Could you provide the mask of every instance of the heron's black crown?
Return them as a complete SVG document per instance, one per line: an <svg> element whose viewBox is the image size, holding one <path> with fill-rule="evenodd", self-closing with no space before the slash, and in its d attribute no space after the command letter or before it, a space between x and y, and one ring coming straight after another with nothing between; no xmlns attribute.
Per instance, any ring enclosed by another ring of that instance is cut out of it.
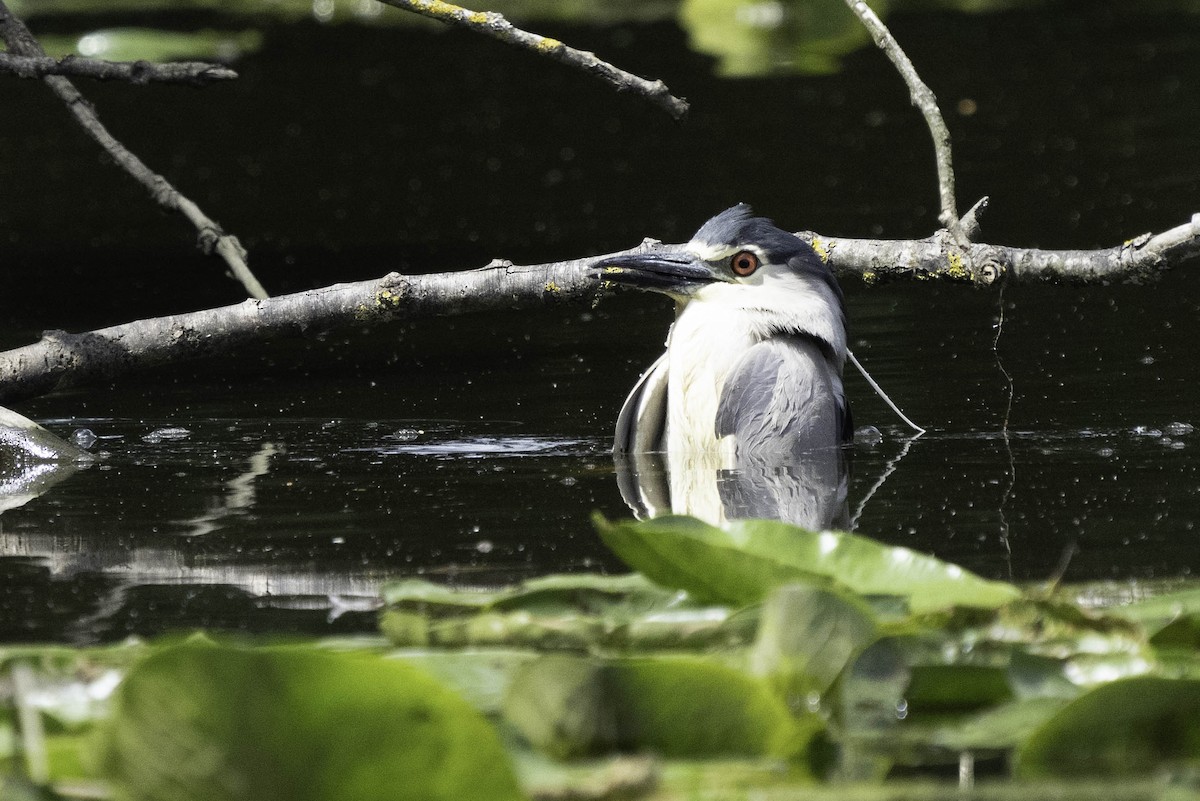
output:
<svg viewBox="0 0 1200 801"><path fill-rule="evenodd" d="M693 237L693 241L713 245L728 245L735 248L751 245L758 247L770 264L785 265L796 271L808 274L821 280L833 290L839 302L843 299L842 291L831 271L814 250L795 235L779 228L768 218L753 216L753 209L747 203L740 203L719 213L704 223Z"/></svg>

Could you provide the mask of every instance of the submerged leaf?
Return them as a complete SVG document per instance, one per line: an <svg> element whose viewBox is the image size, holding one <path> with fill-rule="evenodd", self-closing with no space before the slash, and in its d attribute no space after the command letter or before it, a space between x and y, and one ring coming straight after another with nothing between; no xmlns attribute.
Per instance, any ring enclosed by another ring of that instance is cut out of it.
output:
<svg viewBox="0 0 1200 801"><path fill-rule="evenodd" d="M774 588L786 583L803 582L820 585L834 582L861 595L904 596L913 612L927 612L957 606L994 608L1022 597L1020 591L1012 585L984 579L957 566L902 547L885 546L870 539L843 532L812 532L780 521L752 520L730 522L726 528L716 528L693 518L667 516L650 520L613 523L597 515L595 522L605 543L630 565L664 586L683 588L700 599L743 604L759 602Z"/></svg>
<svg viewBox="0 0 1200 801"><path fill-rule="evenodd" d="M507 758L491 726L462 700L413 666L371 655L326 652L293 648L244 648L186 645L160 651L135 668L113 698L113 717L102 730L98 747L101 770L130 796L148 801L272 801L368 801L372 799L513 799L521 797Z"/></svg>
<svg viewBox="0 0 1200 801"><path fill-rule="evenodd" d="M814 715L795 716L762 682L730 668L695 658L634 659L610 661L549 655L518 671L505 702L505 716L532 745L558 758L593 756L615 751L649 750L671 757L708 757L724 755L769 755L793 758L805 755L808 745L824 724Z"/></svg>
<svg viewBox="0 0 1200 801"><path fill-rule="evenodd" d="M877 625L868 607L853 597L828 589L802 585L789 585L775 592L764 606L757 640L750 658L755 674L771 677L787 694L802 697L810 693L824 693L842 671L849 660L877 637Z"/></svg>
<svg viewBox="0 0 1200 801"><path fill-rule="evenodd" d="M1147 773L1172 762L1197 759L1200 754L1200 681L1145 677L1137 677L1113 682L1096 688L1071 702L1034 732L1017 751L1017 774L1024 777L1057 776L1117 776Z"/></svg>

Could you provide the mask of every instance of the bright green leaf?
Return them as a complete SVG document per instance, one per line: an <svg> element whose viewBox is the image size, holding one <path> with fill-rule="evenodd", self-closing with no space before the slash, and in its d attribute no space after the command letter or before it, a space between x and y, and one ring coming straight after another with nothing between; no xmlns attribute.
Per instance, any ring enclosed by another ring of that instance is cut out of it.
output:
<svg viewBox="0 0 1200 801"><path fill-rule="evenodd" d="M513 799L521 797L506 756L491 726L465 702L416 668L377 656L286 648L244 648L185 645L160 651L133 669L113 698L112 719L103 727L98 746L101 771L139 801L320 801L390 799Z"/></svg>
<svg viewBox="0 0 1200 801"><path fill-rule="evenodd" d="M701 599L745 604L761 601L772 588L791 582L823 583L835 582L861 595L905 596L914 612L920 613L956 606L995 608L1022 596L1013 585L983 579L959 567L906 548L882 545L868 538L841 532L813 532L778 521L734 521L719 529L692 518L666 516L652 520L612 523L597 515L595 522L605 543L630 565L665 586L682 588Z"/></svg>

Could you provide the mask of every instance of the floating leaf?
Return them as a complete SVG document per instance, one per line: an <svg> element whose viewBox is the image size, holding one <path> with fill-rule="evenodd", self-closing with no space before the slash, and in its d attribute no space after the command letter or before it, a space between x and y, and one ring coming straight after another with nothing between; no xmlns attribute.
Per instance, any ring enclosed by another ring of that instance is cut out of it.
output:
<svg viewBox="0 0 1200 801"><path fill-rule="evenodd" d="M929 744L951 752L990 750L997 751L1010 749L1028 738L1031 733L1062 709L1069 702L1060 698L1043 697L1014 701L965 717L954 722L937 724L926 736Z"/></svg>
<svg viewBox="0 0 1200 801"><path fill-rule="evenodd" d="M611 577L591 574L578 574L532 580L516 586L487 591L457 590L422 581L408 581L392 585L384 591L389 605L379 620L382 632L395 646L457 648L487 646L538 648L544 650L588 650L599 646L624 649L689 648L745 644L753 639L757 619L750 613L733 614L727 607L699 607L682 593L657 586L640 574Z"/></svg>
<svg viewBox="0 0 1200 801"><path fill-rule="evenodd" d="M1200 646L1200 589L1192 588L1185 590L1165 593L1145 600L1108 610L1110 614L1140 623L1151 637L1152 644L1163 647L1180 647L1194 649Z"/></svg>
<svg viewBox="0 0 1200 801"><path fill-rule="evenodd" d="M597 515L594 520L605 543L630 565L663 585L685 589L700 599L742 604L760 602L774 587L793 582L821 583L835 582L861 595L904 596L914 612L926 612L956 606L995 608L1022 596L1013 585L983 579L956 566L902 547L885 546L867 538L842 532L813 532L778 521L751 520L730 522L726 528L717 528L692 518L667 516L651 520L612 523Z"/></svg>
<svg viewBox="0 0 1200 801"><path fill-rule="evenodd" d="M650 750L671 757L707 757L723 755L768 755L792 757L803 755L814 735L824 727L815 714L794 718L783 702L760 681L731 668L694 658L635 659L612 661L550 655L530 664L517 673L505 703L505 717L537 748L559 758L601 755L612 751Z"/></svg>
<svg viewBox="0 0 1200 801"><path fill-rule="evenodd" d="M421 669L456 692L474 708L487 715L497 714L501 711L503 698L514 673L522 666L539 657L532 651L493 649L456 650L395 651L392 656Z"/></svg>
<svg viewBox="0 0 1200 801"><path fill-rule="evenodd" d="M1181 680L1153 677L1137 677L1116 681L1096 688L1071 702L1032 734L1017 751L1018 775L1023 777L1120 775L1145 774L1171 762L1196 759L1200 752L1200 680Z"/></svg>
<svg viewBox="0 0 1200 801"><path fill-rule="evenodd" d="M285 648L243 648L185 645L162 650L134 668L113 698L113 717L101 731L98 760L105 774L132 796L145 801L309 801L392 799L507 799L520 797L508 760L494 731L469 705L416 668L377 656Z"/></svg>
<svg viewBox="0 0 1200 801"><path fill-rule="evenodd" d="M678 594L654 584L637 573L618 576L591 574L553 575L529 580L513 586L490 590L456 588L419 579L411 579L386 585L382 592L386 604L392 607L423 609L434 612L456 613L465 610L494 609L508 611L525 611L543 614L578 612L590 614L634 614L679 604Z"/></svg>
<svg viewBox="0 0 1200 801"><path fill-rule="evenodd" d="M828 589L804 585L788 585L775 592L764 606L757 640L751 656L751 664L755 674L775 677L786 693L803 697L811 692L822 693L828 689L852 657L872 642L878 636L876 623L868 607L853 597Z"/></svg>

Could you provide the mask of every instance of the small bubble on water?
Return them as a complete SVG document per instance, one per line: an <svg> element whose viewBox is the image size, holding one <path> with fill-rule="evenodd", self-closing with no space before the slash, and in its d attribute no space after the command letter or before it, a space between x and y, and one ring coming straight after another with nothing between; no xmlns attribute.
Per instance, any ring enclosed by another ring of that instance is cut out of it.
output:
<svg viewBox="0 0 1200 801"><path fill-rule="evenodd" d="M855 443L868 447L873 447L882 443L883 439L882 432L874 426L865 426L858 429L854 432L854 439Z"/></svg>
<svg viewBox="0 0 1200 801"><path fill-rule="evenodd" d="M1193 433L1194 429L1193 425L1183 422L1173 422L1164 427L1165 433L1174 437L1186 436Z"/></svg>
<svg viewBox="0 0 1200 801"><path fill-rule="evenodd" d="M86 428L81 428L73 431L70 437L72 444L84 450L90 449L94 445L98 438L94 432Z"/></svg>
<svg viewBox="0 0 1200 801"><path fill-rule="evenodd" d="M1158 438L1162 436L1163 432L1159 429L1142 425L1133 427L1131 434L1132 433L1137 436L1142 436Z"/></svg>
<svg viewBox="0 0 1200 801"><path fill-rule="evenodd" d="M1115 455L1115 450L1110 447L1103 447L1097 450L1097 455L1103 458L1110 458Z"/></svg>
<svg viewBox="0 0 1200 801"><path fill-rule="evenodd" d="M558 482L564 486L570 487L576 485L577 481L574 477L564 477Z"/></svg>
<svg viewBox="0 0 1200 801"><path fill-rule="evenodd" d="M1138 360L1140 364L1147 365L1147 366L1152 365L1156 362L1155 357L1148 355L1142 357Z"/></svg>
<svg viewBox="0 0 1200 801"><path fill-rule="evenodd" d="M494 544L489 540L480 540L475 545L475 549L478 553L485 554L491 553L494 549Z"/></svg>
<svg viewBox="0 0 1200 801"><path fill-rule="evenodd" d="M404 442L416 440L425 431L413 428L401 428L391 433L388 438Z"/></svg>

